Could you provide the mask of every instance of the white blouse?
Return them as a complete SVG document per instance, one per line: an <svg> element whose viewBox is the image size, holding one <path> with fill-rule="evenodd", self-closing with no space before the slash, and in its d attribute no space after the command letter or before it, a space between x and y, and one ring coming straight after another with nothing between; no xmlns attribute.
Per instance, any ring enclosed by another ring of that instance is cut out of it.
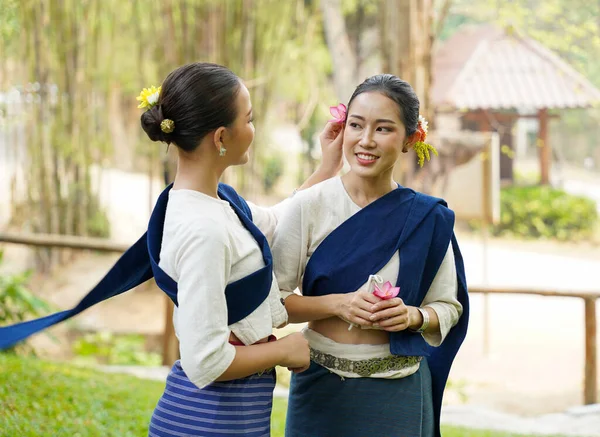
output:
<svg viewBox="0 0 600 437"><path fill-rule="evenodd" d="M281 303L278 284L274 276L269 296L257 309L244 319L228 326L225 287L230 283L240 279L265 266L260 247L249 231L245 228L228 202L193 190L179 189L170 191L166 212L159 266L178 284L178 305L174 311L174 326L180 345L181 365L189 379L200 389L216 380L231 364L235 356L235 347L229 343L230 331L245 344L250 345L270 335L273 327L279 326L287 322L287 313ZM285 201L271 208L261 208L250 204L254 222L270 241L277 223L277 217L287 202Z"/></svg>
<svg viewBox="0 0 600 437"><path fill-rule="evenodd" d="M274 235L272 247L275 273L283 296L288 298L298 287L300 294L305 269L310 257L325 238L346 220L359 211L361 207L354 203L346 191L340 177L335 177L297 193L291 200L280 218ZM439 346L450 330L457 322L462 312L462 306L457 298L458 287L453 250L449 247L441 265L421 305L431 307L438 316L440 323L440 334L434 333L423 334L425 340L432 346ZM371 273L381 276L383 281L396 282L401 260L398 251L380 271ZM367 277L360 289L367 287Z"/></svg>

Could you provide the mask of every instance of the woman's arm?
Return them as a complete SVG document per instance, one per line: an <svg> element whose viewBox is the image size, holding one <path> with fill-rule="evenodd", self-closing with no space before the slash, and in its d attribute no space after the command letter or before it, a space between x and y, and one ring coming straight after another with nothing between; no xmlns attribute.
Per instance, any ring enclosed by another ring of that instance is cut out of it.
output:
<svg viewBox="0 0 600 437"><path fill-rule="evenodd" d="M319 166L296 191L300 191L336 176L341 169L343 164L342 158L343 124L329 122L320 135L320 139L322 154L322 160ZM289 205L291 199L287 198L282 201L270 207L262 207L249 202L248 203L252 211L253 221L256 225L267 238L270 244L279 219Z"/></svg>
<svg viewBox="0 0 600 437"><path fill-rule="evenodd" d="M310 235L309 213L305 211L303 205L311 202L304 193L300 193L290 200L289 208L282 214L274 235L272 246L275 273L288 315L288 323L299 323L323 319L336 316L360 326L372 326L368 318L371 314L367 309L380 299L367 292L359 292L343 294L334 294L322 296L304 296L294 293L301 283L305 268L309 259L308 250L311 244Z"/></svg>
<svg viewBox="0 0 600 437"><path fill-rule="evenodd" d="M420 307L425 310L429 316L429 324L427 328L422 334L427 343L433 346L439 346L453 326L455 326L462 312L462 305L458 302L457 295L458 287L453 249L450 244L442 263ZM406 306L400 298L395 298L373 305L372 310L375 314L371 317L375 326L390 332L409 329L417 330L423 325L423 316L417 307Z"/></svg>
<svg viewBox="0 0 600 437"><path fill-rule="evenodd" d="M439 346L444 340L452 327L456 325L461 315L463 310L462 306L458 300L458 284L454 254L451 242L445 256L435 277L421 305L424 308L428 310L431 316L432 311L437 316L438 322L438 329L426 330L423 335L426 341L433 346Z"/></svg>
<svg viewBox="0 0 600 437"><path fill-rule="evenodd" d="M296 373L306 370L310 363L309 357L310 353L307 341L301 333L295 332L277 341L247 346L235 346L236 352L234 359L225 371L215 380L220 381L226 381L245 377L256 373L279 365L288 368Z"/></svg>
<svg viewBox="0 0 600 437"><path fill-rule="evenodd" d="M360 326L371 327L373 324L370 318L372 314L370 310L373 305L381 300L372 294L365 291L356 292L341 294L333 294L321 296L301 296L294 294L289 296L285 301L285 305L289 315L288 319L290 323L301 323L333 317L338 317L350 323Z"/></svg>
<svg viewBox="0 0 600 437"><path fill-rule="evenodd" d="M175 265L178 281L178 309L176 317L177 331L180 342L181 364L189 379L197 386L201 388L216 380L229 380L247 376L277 365L295 368L303 368L308 365L309 357L308 347L301 338L292 337L268 344L237 347L229 343L230 332L227 321L227 304L224 291L229 279L232 261L228 235L222 224L210 219L197 219L190 222L179 239Z"/></svg>

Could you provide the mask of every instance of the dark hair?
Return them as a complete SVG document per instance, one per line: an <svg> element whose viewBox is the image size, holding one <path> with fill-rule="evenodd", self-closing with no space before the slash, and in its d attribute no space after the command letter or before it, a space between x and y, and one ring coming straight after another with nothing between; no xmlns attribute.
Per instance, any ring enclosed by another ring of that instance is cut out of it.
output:
<svg viewBox="0 0 600 437"><path fill-rule="evenodd" d="M228 126L232 124L237 115L235 100L240 89L241 83L238 77L227 68L216 64L206 63L195 63L182 66L171 72L163 82L160 95L156 105L141 115L141 126L152 141L162 141L168 144L173 143L184 151L193 151L209 132L223 126ZM166 133L161 130L161 123L165 118L174 121L174 130L170 133Z"/></svg>
<svg viewBox="0 0 600 437"><path fill-rule="evenodd" d="M419 100L415 92L409 83L391 74L378 74L368 78L356 88L349 101L348 110L352 102L358 95L367 92L379 92L394 101L399 106L400 118L406 127L406 135L409 136L416 132L417 128L419 114L420 104Z"/></svg>

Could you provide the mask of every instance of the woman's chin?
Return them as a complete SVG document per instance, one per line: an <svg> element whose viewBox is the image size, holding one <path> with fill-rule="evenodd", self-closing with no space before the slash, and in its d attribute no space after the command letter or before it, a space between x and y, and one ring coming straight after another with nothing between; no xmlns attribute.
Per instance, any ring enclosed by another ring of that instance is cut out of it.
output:
<svg viewBox="0 0 600 437"><path fill-rule="evenodd" d="M380 172L376 162L367 166L361 164L357 162L353 162L351 165L351 171L357 175L365 177L373 177L378 175Z"/></svg>
<svg viewBox="0 0 600 437"><path fill-rule="evenodd" d="M234 165L243 165L249 162L249 153L247 150L239 159Z"/></svg>

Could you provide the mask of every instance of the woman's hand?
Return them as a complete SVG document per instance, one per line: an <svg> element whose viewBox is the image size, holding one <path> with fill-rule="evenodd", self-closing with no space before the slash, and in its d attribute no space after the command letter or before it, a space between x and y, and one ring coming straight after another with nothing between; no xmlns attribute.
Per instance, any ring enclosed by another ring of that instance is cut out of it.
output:
<svg viewBox="0 0 600 437"><path fill-rule="evenodd" d="M373 326L389 332L396 332L405 330L411 327L419 327L422 323L422 319L419 323L419 318L423 318L417 308L405 305L401 298L396 297L388 300L383 300L375 304L369 309L372 313L369 319L373 324Z"/></svg>
<svg viewBox="0 0 600 437"><path fill-rule="evenodd" d="M351 293L344 294L336 315L340 318L354 325L369 327L374 325L370 318L374 315L371 309L374 305L382 301L380 298L364 290L362 290Z"/></svg>
<svg viewBox="0 0 600 437"><path fill-rule="evenodd" d="M284 355L283 359L278 364L295 373L300 373L308 369L310 365L310 351L308 342L301 332L295 332L277 341Z"/></svg>
<svg viewBox="0 0 600 437"><path fill-rule="evenodd" d="M322 154L322 161L320 165L321 171L332 176L336 175L341 169L343 165L343 159L342 161L343 152L342 148L343 142L343 135L344 123L328 122L324 129L319 136Z"/></svg>

